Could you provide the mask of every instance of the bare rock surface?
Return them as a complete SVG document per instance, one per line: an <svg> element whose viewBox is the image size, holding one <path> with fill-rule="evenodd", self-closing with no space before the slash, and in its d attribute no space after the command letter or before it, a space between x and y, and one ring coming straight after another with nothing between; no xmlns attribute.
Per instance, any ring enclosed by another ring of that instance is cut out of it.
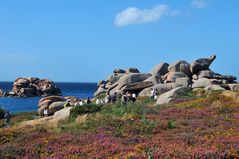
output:
<svg viewBox="0 0 239 159"><path fill-rule="evenodd" d="M61 95L61 91L54 83L54 82L48 79L41 79L33 77L28 78L24 78L20 77L21 78L18 78L14 81L12 91L8 92L6 92L5 96L20 97L27 97L44 96L57 95Z"/></svg>
<svg viewBox="0 0 239 159"><path fill-rule="evenodd" d="M178 96L182 94L184 94L190 89L183 87L180 87L176 88L163 94L158 97L156 104L157 104L161 105L170 103L170 102Z"/></svg>
<svg viewBox="0 0 239 159"><path fill-rule="evenodd" d="M186 88L192 89L201 88L204 90L231 90L235 91L239 90L239 86L237 82L237 78L232 75L224 75L217 73L210 69L211 64L215 61L217 55L212 55L208 58L200 58L194 61L190 64L184 60L179 60L173 63L169 64L165 62L160 63L152 68L149 73L139 73L138 68L120 69L115 69L112 74L108 79L103 82L99 82L98 89L95 93L95 97L97 97L104 93L114 94L115 92L120 93L127 92L135 93L139 96L150 96L151 89L157 89L161 93L163 93L182 86ZM153 83L147 83L151 81Z"/></svg>

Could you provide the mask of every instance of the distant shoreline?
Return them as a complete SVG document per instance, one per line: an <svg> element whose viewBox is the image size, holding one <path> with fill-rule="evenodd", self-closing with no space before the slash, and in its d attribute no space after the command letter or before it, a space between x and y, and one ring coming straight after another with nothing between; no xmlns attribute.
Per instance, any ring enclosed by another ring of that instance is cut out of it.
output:
<svg viewBox="0 0 239 159"><path fill-rule="evenodd" d="M56 83L74 83L87 84L97 84L99 82L53 82ZM13 83L15 81L0 81L0 83Z"/></svg>

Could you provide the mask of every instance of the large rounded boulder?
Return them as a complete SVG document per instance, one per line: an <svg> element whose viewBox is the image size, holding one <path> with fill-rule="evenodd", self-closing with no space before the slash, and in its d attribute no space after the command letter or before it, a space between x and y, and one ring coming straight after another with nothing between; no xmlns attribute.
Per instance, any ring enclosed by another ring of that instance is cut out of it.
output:
<svg viewBox="0 0 239 159"><path fill-rule="evenodd" d="M172 101L179 96L184 94L188 92L189 90L188 88L182 87L178 87L180 88L176 88L172 90L162 94L158 97L156 104L157 104L161 105L170 103Z"/></svg>
<svg viewBox="0 0 239 159"><path fill-rule="evenodd" d="M38 107L38 112L40 116L41 116L45 115L43 114L44 110L45 109L49 108L49 107L52 103L59 102L65 102L66 100L66 99L60 96L47 96L49 97L45 97L39 100Z"/></svg>
<svg viewBox="0 0 239 159"><path fill-rule="evenodd" d="M146 82L153 82L154 86L155 85L162 83L163 83L163 82L162 78L160 74L155 74L157 75L153 75L145 80L143 81Z"/></svg>
<svg viewBox="0 0 239 159"><path fill-rule="evenodd" d="M122 69L116 69L112 72L115 74L122 74L126 73L126 71Z"/></svg>
<svg viewBox="0 0 239 159"><path fill-rule="evenodd" d="M0 89L0 96L1 98L4 94L5 93L1 90L3 89Z"/></svg>
<svg viewBox="0 0 239 159"><path fill-rule="evenodd" d="M107 80L107 82L110 82L108 83L113 84L117 82L118 80L119 82L119 79L124 75L122 74L113 74L115 75L111 75Z"/></svg>
<svg viewBox="0 0 239 159"><path fill-rule="evenodd" d="M140 71L136 68L130 68L126 69L126 72L127 74L132 73L140 73Z"/></svg>
<svg viewBox="0 0 239 159"><path fill-rule="evenodd" d="M168 70L169 64L167 63L161 63L157 65L149 72L153 75L157 75L158 74L162 76L168 73L169 71Z"/></svg>
<svg viewBox="0 0 239 159"><path fill-rule="evenodd" d="M39 105L44 102L44 101L49 100L53 102L62 101L66 101L66 99L61 96L50 96L42 98L39 100Z"/></svg>
<svg viewBox="0 0 239 159"><path fill-rule="evenodd" d="M170 72L164 76L163 77L164 81L165 79L164 83L167 83L176 82L176 79L181 78L185 78L183 77L187 78L188 77L185 73L181 72Z"/></svg>
<svg viewBox="0 0 239 159"><path fill-rule="evenodd" d="M138 96L143 97L149 97L150 95L151 89L157 90L159 93L163 93L171 90L175 88L177 88L183 86L175 83L167 83L165 84L160 84L147 88L146 88L139 93Z"/></svg>
<svg viewBox="0 0 239 159"><path fill-rule="evenodd" d="M58 111L64 108L64 106L65 102L56 102L52 103L49 107L49 111L52 115L53 114Z"/></svg>
<svg viewBox="0 0 239 159"><path fill-rule="evenodd" d="M183 60L178 61L174 62L176 63L170 64L168 68L169 72L180 72L184 73L189 77L192 75L190 69L190 64L187 62Z"/></svg>
<svg viewBox="0 0 239 159"><path fill-rule="evenodd" d="M201 78L195 81L194 82L192 86L193 90L195 88L205 88L205 87L213 85L212 81L209 79L205 78Z"/></svg>
<svg viewBox="0 0 239 159"><path fill-rule="evenodd" d="M112 93L111 94L115 92L122 92L122 88L125 86L137 83L142 82L147 79L151 76L151 74L135 73L129 73L131 74L127 74L121 77L120 80L113 85L108 89L108 92Z"/></svg>
<svg viewBox="0 0 239 159"><path fill-rule="evenodd" d="M190 65L190 69L192 73L192 74L196 74L200 71L204 70L208 70L213 61L216 59L216 55L213 55L209 58L201 58L196 60Z"/></svg>
<svg viewBox="0 0 239 159"><path fill-rule="evenodd" d="M124 87L120 89L125 92L129 92L138 94L140 92L144 89L150 87L154 85L152 81L145 81L147 82L143 81L145 82L140 82L124 86Z"/></svg>

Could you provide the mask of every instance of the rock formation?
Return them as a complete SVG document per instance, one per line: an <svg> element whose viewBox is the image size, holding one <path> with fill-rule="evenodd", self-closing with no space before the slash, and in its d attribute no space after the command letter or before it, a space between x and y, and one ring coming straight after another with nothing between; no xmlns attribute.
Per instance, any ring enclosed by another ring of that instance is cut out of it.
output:
<svg viewBox="0 0 239 159"><path fill-rule="evenodd" d="M63 109L66 101L68 100L70 104L71 105L75 105L75 102L79 100L79 98L72 96L68 96L64 97L60 96L46 96L48 97L44 97L39 100L38 107L38 112L40 116L43 116L44 109L49 109L50 115L56 114L54 113L57 112Z"/></svg>
<svg viewBox="0 0 239 159"><path fill-rule="evenodd" d="M52 111L55 111L53 112L50 111L50 113L54 114L56 112L55 109L56 111L55 107L58 107L59 109L59 105L52 105L52 104L60 102L65 103L66 100L68 100L63 97L59 96L47 96L49 97L45 97L39 100L38 108L38 112L40 116L44 116L43 115L44 108L45 109L49 108L50 109L49 107L51 106ZM64 105L63 103L62 107L62 109Z"/></svg>
<svg viewBox="0 0 239 159"><path fill-rule="evenodd" d="M211 58L201 58L194 61L190 66L191 73L194 74L198 73L200 71L204 70L208 70L212 62L216 59L216 55L212 55L212 56L209 57Z"/></svg>
<svg viewBox="0 0 239 159"><path fill-rule="evenodd" d="M0 89L0 96L1 98L4 94L5 93L1 90L3 89Z"/></svg>
<svg viewBox="0 0 239 159"><path fill-rule="evenodd" d="M159 74L160 75L162 76L168 73L169 71L168 70L169 64L167 63L161 63L157 65L150 71L150 74L155 75Z"/></svg>
<svg viewBox="0 0 239 159"><path fill-rule="evenodd" d="M176 88L172 90L165 93L164 93L158 97L156 104L163 105L161 104L166 104L170 102L179 95L181 95L187 92L189 89L184 87L180 87Z"/></svg>
<svg viewBox="0 0 239 159"><path fill-rule="evenodd" d="M57 95L61 95L61 91L54 83L54 82L48 79L41 79L32 77L30 78L22 78L20 77L15 80L13 84L13 88L11 92L9 92L5 93L5 96L18 97L27 97L42 96Z"/></svg>
<svg viewBox="0 0 239 159"><path fill-rule="evenodd" d="M109 77L106 81L100 81L98 84L98 89L95 93L95 97L107 92L111 94L115 92L119 92L119 93L128 91L134 93L135 93L139 96L150 96L150 92L151 88L158 90L160 94L183 87L189 89L195 89L202 88L206 90L230 90L235 91L239 90L239 85L235 76L226 75L222 75L214 72L210 70L210 66L215 59L216 59L216 55L213 55L209 58L201 58L196 60L190 64L183 60L177 61L171 64L165 63L161 63L157 65L148 73L139 73L138 69L134 68L127 69L125 70L121 69L117 69L113 71L114 74ZM180 91L186 89L179 89ZM169 94L170 98L171 96L170 92ZM158 103L162 103L159 100Z"/></svg>

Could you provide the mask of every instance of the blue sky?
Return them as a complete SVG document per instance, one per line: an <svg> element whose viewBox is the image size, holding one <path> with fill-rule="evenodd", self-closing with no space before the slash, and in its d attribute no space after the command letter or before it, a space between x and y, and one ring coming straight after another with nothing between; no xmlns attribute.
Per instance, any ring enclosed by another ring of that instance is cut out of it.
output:
<svg viewBox="0 0 239 159"><path fill-rule="evenodd" d="M233 0L145 0L73 0L69 1L65 0L38 0L34 1L30 0L12 0L10 1L0 0L0 53L1 67L0 72L1 76L0 81L11 81L20 76L34 76L42 78L49 78L55 81L84 82L96 82L101 79L104 79L111 74L114 68L138 67L142 72L148 72L155 65L164 61L170 63L176 60L184 59L190 62L200 57L207 57L214 53L218 56L211 68L216 72L224 74L232 74L239 77L239 66L238 62L239 56L239 0Z"/></svg>

